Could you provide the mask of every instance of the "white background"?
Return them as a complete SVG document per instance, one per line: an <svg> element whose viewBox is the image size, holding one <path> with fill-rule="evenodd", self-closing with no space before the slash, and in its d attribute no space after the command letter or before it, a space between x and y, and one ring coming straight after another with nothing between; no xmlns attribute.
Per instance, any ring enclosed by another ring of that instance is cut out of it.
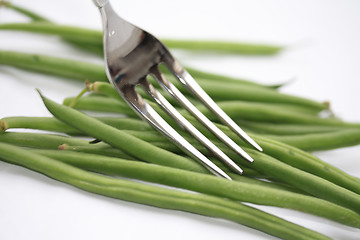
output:
<svg viewBox="0 0 360 240"><path fill-rule="evenodd" d="M205 56L175 52L181 62L207 70L256 80L265 83L279 83L295 77L295 81L282 89L282 91L322 101L329 100L335 113L347 121L360 121L359 103L360 99L360 1L288 1L282 0L268 1L264 0L250 1L198 1L132 0L128 1L112 1L114 8L126 19L144 28L159 37L198 38L272 43L287 46L287 50L279 55L270 57ZM36 239L208 239L275 239L270 236L237 224L187 213L159 209L93 195L19 167L0 162L0 240ZM40 88L46 96L60 102L64 97L76 95L83 86L63 79L35 74L0 66L0 118L19 115L30 116L49 116L33 88ZM100 29L100 16L90 0L72 1L21 0L12 2L35 10L56 22ZM0 49L41 53L87 60L102 63L98 59L60 43L57 38L10 32L0 32ZM336 239L351 240L360 239L359 231L318 218L288 210L266 207L260 207L286 219L316 230ZM360 178L360 151L359 146L316 154L323 159ZM0 9L0 23L27 20L8 10Z"/></svg>

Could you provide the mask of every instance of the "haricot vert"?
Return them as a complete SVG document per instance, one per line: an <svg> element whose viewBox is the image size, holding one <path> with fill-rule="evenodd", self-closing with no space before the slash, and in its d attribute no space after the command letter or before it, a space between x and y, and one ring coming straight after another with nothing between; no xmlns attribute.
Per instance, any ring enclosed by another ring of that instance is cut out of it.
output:
<svg viewBox="0 0 360 240"><path fill-rule="evenodd" d="M237 201L242 201L295 209L315 215L324 217L343 224L359 228L359 207L360 179L350 175L298 148L309 150L322 150L360 144L360 124L343 122L332 115L327 101L323 103L279 92L277 85L270 86L187 68L209 94L264 148L264 154L252 151L228 129L221 124L215 123L256 159L255 164L248 164L237 156L216 139L186 112L182 112L190 121L242 167L248 177L234 175L217 160L212 160L233 177L234 181L230 182L209 175L204 168L184 155L178 148L141 121L137 117L107 82L103 66L73 60L34 54L5 51L0 51L0 64L76 80L95 82L86 87L79 96L66 99L63 103L73 108L107 113L112 112L122 114L117 117L99 117L95 119L44 98L44 103L59 120L52 118L6 117L0 120L0 159L35 170L88 191L108 196L160 207L176 209L223 218L244 224L284 239L329 239L316 233L257 210L243 206ZM0 25L0 30L17 30L56 35L75 47L98 55L102 55L102 46L98 31L54 24L49 20L33 12L6 2L5 6L31 18L32 23L13 23ZM216 51L225 53L229 51L238 54L275 54L284 48L275 46L225 43L221 42L175 41L165 41L169 47L187 49L194 51ZM160 183L203 193L205 195L187 194L137 183L91 174L91 170L106 175L120 175L148 182ZM69 137L39 133L11 133L12 128L29 128L69 134ZM195 146L212 159L208 151L174 124L176 128ZM167 74L168 78L176 84L199 109L203 108L186 90ZM145 149L156 157L144 154L138 149ZM86 141L73 136L93 137ZM137 144L137 149L129 147L128 143ZM215 121L212 114L203 109L206 114ZM93 91L85 97L81 97L86 91ZM143 97L149 99L143 91L139 90ZM175 101L168 97L176 107ZM153 79L148 80L155 84Z"/></svg>
<svg viewBox="0 0 360 240"><path fill-rule="evenodd" d="M258 210L244 205L238 202L212 196L188 193L181 191L171 190L167 188L162 188L141 183L102 176L85 171L55 160L8 144L0 143L0 158L7 162L23 166L46 175L50 177L75 186L86 191L110 197L163 208L186 211L213 217L228 219L284 239L330 239L325 236Z"/></svg>

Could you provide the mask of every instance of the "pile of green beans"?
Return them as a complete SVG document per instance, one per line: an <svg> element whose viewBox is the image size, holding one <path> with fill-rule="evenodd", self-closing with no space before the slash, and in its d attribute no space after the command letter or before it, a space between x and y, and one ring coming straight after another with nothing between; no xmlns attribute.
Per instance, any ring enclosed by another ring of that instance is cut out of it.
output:
<svg viewBox="0 0 360 240"><path fill-rule="evenodd" d="M230 130L222 124L174 78L164 69L165 74L194 104L203 113L256 160L250 164L242 159L211 134L208 130L177 104L175 100L161 90L162 94L197 128L225 153L244 169L244 176L236 175L220 162L203 146L182 129L156 105L150 101L150 97L139 88L139 93L149 102L154 109L194 146L211 159L234 180L229 181L212 175L201 165L189 158L176 146L146 123L139 119L108 82L103 66L85 62L42 55L0 50L0 64L64 78L68 80L88 81L84 90L77 96L65 98L62 104L56 103L39 93L45 106L54 117L5 117L0 120L0 160L25 167L89 192L123 200L169 209L185 211L233 221L283 239L330 239L323 235L272 215L243 204L248 203L292 209L324 218L354 228L360 228L360 179L345 172L321 160L308 152L360 145L360 123L348 123L332 116L322 117L320 113L331 113L330 105L297 96L281 93L277 86L268 86L249 81L187 68L209 95L264 149L262 153L252 150ZM25 31L36 33L56 35L74 46L96 54L102 54L102 35L99 31L70 26L58 25L31 11L3 1L5 6L29 17L33 22L0 24L0 30ZM273 55L284 49L277 46L201 41L163 40L168 47L200 52L211 51L223 53L253 55ZM12 129L34 129L46 132L36 133L12 132ZM115 113L116 117L98 116L102 114ZM150 82L157 85L153 78L148 77ZM127 180L118 179L117 176L124 176ZM94 111L98 117L91 116ZM155 186L147 183L160 184ZM191 190L186 192L178 189Z"/></svg>

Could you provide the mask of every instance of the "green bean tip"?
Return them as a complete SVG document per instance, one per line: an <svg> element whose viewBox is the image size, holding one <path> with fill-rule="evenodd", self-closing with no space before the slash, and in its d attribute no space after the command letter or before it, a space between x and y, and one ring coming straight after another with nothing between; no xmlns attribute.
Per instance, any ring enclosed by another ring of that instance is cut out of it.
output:
<svg viewBox="0 0 360 240"><path fill-rule="evenodd" d="M36 88L35 89L42 99L44 98L43 94L41 93L40 89Z"/></svg>

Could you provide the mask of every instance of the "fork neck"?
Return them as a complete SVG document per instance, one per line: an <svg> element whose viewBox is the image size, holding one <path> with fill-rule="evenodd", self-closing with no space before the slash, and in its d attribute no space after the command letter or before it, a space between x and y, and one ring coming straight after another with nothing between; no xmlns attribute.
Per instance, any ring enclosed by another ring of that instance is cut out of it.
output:
<svg viewBox="0 0 360 240"><path fill-rule="evenodd" d="M93 0L93 2L98 8L102 8L103 7L110 2L108 1L110 0Z"/></svg>

